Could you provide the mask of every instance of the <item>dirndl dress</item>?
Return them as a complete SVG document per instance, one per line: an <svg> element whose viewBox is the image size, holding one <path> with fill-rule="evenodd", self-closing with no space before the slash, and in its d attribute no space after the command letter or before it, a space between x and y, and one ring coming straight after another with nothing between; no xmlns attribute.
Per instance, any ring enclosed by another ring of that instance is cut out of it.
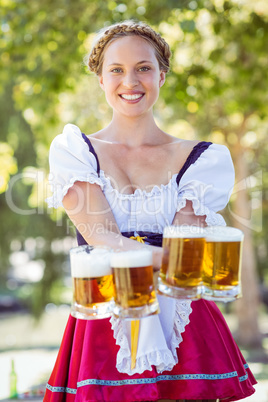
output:
<svg viewBox="0 0 268 402"><path fill-rule="evenodd" d="M253 386L256 381L233 338L222 314L214 302L202 300L194 301L175 300L164 296L159 296L160 315L144 318L140 322L140 333L136 369L130 370L129 324L118 319L82 320L70 316L68 320L54 368L47 384L44 402L115 402L156 401L160 399L218 399L228 401L235 401L249 396L255 392ZM111 182L100 168L97 156L89 140L76 126L66 125L63 134L56 137L52 144L50 153L51 183L54 188L53 196L48 200L51 206L57 207L61 205L61 200L75 181L85 181L100 185L110 205L122 233L127 236L136 235L147 237L148 244L161 245L161 233L166 225L171 224L175 213L186 205L186 199L191 200L196 215L206 215L207 225L224 224L223 218L216 212L222 209L228 201L233 182L233 167L228 150L222 146L202 142L195 147L178 175L173 176L168 184L160 188L156 187L149 193L136 190L135 194L128 197L120 193L112 186ZM86 244L80 233L78 239L79 244ZM208 171L212 173L208 179Z"/></svg>

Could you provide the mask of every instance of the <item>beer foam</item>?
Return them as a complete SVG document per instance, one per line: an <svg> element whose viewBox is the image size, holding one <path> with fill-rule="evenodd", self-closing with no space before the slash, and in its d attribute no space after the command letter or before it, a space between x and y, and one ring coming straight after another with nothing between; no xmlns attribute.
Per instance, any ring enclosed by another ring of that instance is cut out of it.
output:
<svg viewBox="0 0 268 402"><path fill-rule="evenodd" d="M205 237L204 230L204 229L200 227L187 225L183 225L179 226L172 225L164 228L163 238L201 238Z"/></svg>
<svg viewBox="0 0 268 402"><path fill-rule="evenodd" d="M111 273L110 260L110 253L105 249L96 249L85 246L81 246L71 250L70 255L71 269L71 273L72 277L79 278L95 278L112 274Z"/></svg>
<svg viewBox="0 0 268 402"><path fill-rule="evenodd" d="M119 252L115 252L111 254L111 267L120 268L126 268L150 266L152 265L152 251L147 249L142 249L138 250L132 250Z"/></svg>
<svg viewBox="0 0 268 402"><path fill-rule="evenodd" d="M206 241L209 242L213 242L217 241L224 242L236 242L241 241L244 239L244 235L242 231L238 229L233 227L217 226L211 226L204 229L205 233Z"/></svg>

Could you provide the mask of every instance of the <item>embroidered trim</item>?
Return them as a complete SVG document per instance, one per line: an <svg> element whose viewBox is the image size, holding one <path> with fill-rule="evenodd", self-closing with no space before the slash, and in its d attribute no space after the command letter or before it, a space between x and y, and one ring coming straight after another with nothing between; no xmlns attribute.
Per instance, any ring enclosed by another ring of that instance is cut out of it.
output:
<svg viewBox="0 0 268 402"><path fill-rule="evenodd" d="M241 382L247 380L248 376L247 372L246 375L239 377L239 382Z"/></svg>
<svg viewBox="0 0 268 402"><path fill-rule="evenodd" d="M47 383L46 388L52 392L63 392L71 394L75 394L77 393L77 389L75 389L67 387L54 387L48 384Z"/></svg>
<svg viewBox="0 0 268 402"><path fill-rule="evenodd" d="M248 379L248 375L246 372L246 375L239 377L237 371L221 374L192 374L170 375L162 375L155 377L151 378L131 379L114 381L110 380L89 379L81 381L77 383L77 388L89 385L116 386L129 385L150 384L154 384L160 381L188 380L220 380L238 377L239 382L242 382ZM76 394L77 389L70 388L66 387L54 387L48 384L47 384L46 388L52 392L63 392L71 394ZM249 368L248 364L244 364L244 368L247 369Z"/></svg>
<svg viewBox="0 0 268 402"><path fill-rule="evenodd" d="M216 375L198 374L194 374L172 375L164 375L152 378L133 379L125 380L114 381L108 380L99 380L93 379L89 380L85 380L77 383L77 388L87 385L108 385L112 386L129 385L148 384L152 384L156 383L160 381L186 380L201 379L211 380L218 379L223 379L237 377L237 371L229 373Z"/></svg>

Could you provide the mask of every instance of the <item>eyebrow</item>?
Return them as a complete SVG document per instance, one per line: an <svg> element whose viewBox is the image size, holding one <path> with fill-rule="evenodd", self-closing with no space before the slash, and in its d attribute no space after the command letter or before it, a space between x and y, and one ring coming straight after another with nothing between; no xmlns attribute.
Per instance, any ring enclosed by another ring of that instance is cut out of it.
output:
<svg viewBox="0 0 268 402"><path fill-rule="evenodd" d="M153 64L152 61L147 60L143 60L139 62L136 64L141 64L148 63ZM113 65L119 66L123 66L123 64L117 63L112 63L107 66L115 66Z"/></svg>

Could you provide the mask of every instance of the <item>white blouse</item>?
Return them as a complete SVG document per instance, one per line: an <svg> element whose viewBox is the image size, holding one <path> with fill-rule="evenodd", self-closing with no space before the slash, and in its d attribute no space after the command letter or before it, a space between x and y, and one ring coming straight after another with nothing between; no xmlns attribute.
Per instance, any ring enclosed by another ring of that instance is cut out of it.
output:
<svg viewBox="0 0 268 402"><path fill-rule="evenodd" d="M57 208L62 205L62 199L76 181L95 183L101 187L114 215L121 232L130 231L148 231L162 233L164 227L172 223L175 213L185 206L187 200L191 200L196 215L206 215L206 221L208 225L223 225L224 221L221 215L216 213L225 207L231 194L234 183L234 168L229 151L224 145L211 144L187 170L183 175L178 186L176 180L177 174L173 175L167 184L159 186L155 185L149 193L144 190L136 189L134 194L123 194L119 192L116 184L101 169L98 177L96 157L89 150L88 146L82 137L81 131L77 126L69 124L64 127L64 131L54 139L51 145L49 158L50 166L50 173L49 178L53 194L47 201L50 207Z"/></svg>
<svg viewBox="0 0 268 402"><path fill-rule="evenodd" d="M165 226L172 224L176 212L183 208L186 204L186 200L191 200L196 215L206 215L206 221L208 225L225 225L224 219L218 212L225 207L230 197L234 183L234 169L231 157L228 149L222 145L211 144L183 174L178 185L176 180L177 174L173 175L167 184L159 186L155 185L150 192L138 189L132 194L122 194L104 171L97 172L97 160L85 141L79 128L71 124L67 124L64 128L63 133L57 136L52 142L49 155L50 169L49 179L53 195L47 199L49 207L57 208L62 205L63 198L76 181L95 183L100 186L110 206L116 221L121 232L132 231L145 231L162 233ZM111 322L116 342L120 347L117 357L117 370L130 375L152 369L152 365L156 366L157 371L171 370L178 361L176 350L182 340L182 333L189 322L189 316L191 312L191 302L187 300L177 300L158 295L161 314L140 320L140 331L136 363L135 369L131 370L130 337L130 322L111 318Z"/></svg>

